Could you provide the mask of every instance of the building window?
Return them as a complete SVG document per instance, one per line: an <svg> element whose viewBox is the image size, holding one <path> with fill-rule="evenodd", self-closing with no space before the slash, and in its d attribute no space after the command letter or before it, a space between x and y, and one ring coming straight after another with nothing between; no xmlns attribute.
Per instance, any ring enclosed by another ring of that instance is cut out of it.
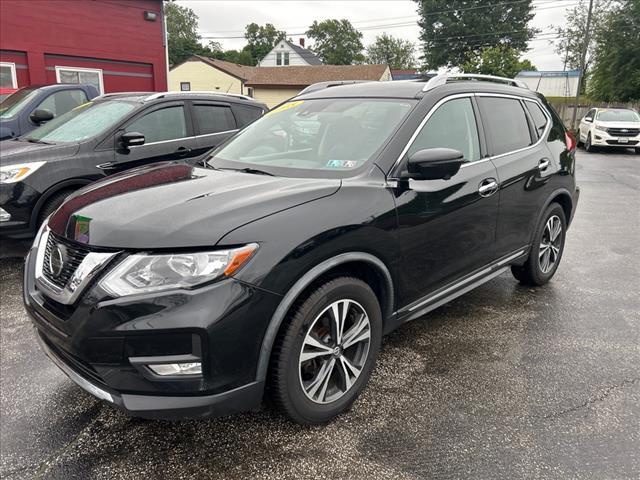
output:
<svg viewBox="0 0 640 480"><path fill-rule="evenodd" d="M92 69L76 67L62 67L56 66L56 78L58 83L87 84L95 86L100 94L104 94L103 77L102 70L98 69Z"/></svg>
<svg viewBox="0 0 640 480"><path fill-rule="evenodd" d="M254 90L253 87L247 87L247 95L252 98L253 98L254 94Z"/></svg>
<svg viewBox="0 0 640 480"><path fill-rule="evenodd" d="M0 88L10 88L17 89L17 83L16 70L15 63L2 62L0 65Z"/></svg>
<svg viewBox="0 0 640 480"><path fill-rule="evenodd" d="M191 89L190 82L180 82L180 90L183 91L190 91Z"/></svg>
<svg viewBox="0 0 640 480"><path fill-rule="evenodd" d="M289 65L289 52L277 52L276 55L276 65L280 66L283 65Z"/></svg>

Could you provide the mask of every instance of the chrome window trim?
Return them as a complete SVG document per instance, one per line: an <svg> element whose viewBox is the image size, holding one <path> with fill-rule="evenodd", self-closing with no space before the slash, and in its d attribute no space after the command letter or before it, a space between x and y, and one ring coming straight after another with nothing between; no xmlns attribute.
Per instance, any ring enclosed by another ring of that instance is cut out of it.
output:
<svg viewBox="0 0 640 480"><path fill-rule="evenodd" d="M216 135L226 134L227 133L231 133L239 131L239 129L238 128L230 130L229 130L211 133L198 135L193 138L198 139Z"/></svg>
<svg viewBox="0 0 640 480"><path fill-rule="evenodd" d="M434 105L417 127L393 165L389 172L393 172L401 162L404 157L419 133L426 123L440 106L450 100L459 98L472 97L500 97L532 102L539 105L547 119L547 124L545 129L536 142L526 147L496 155L487 157L474 161L463 164L460 168L464 168L475 165L524 151L538 146L548 135L553 123L552 118L544 105L539 100L511 94L503 94L484 92L471 92L451 95L443 98ZM398 180L396 177L389 177L387 181Z"/></svg>
<svg viewBox="0 0 640 480"><path fill-rule="evenodd" d="M151 146L156 145L184 140L192 140L198 137L194 136L189 136L187 137L181 137L174 139L159 141L149 143L145 143L141 145L133 145L128 148L130 149L135 149L147 146Z"/></svg>
<svg viewBox="0 0 640 480"><path fill-rule="evenodd" d="M92 280L114 256L120 252L89 252L82 261L69 280L65 287L61 288L49 281L44 275L43 269L45 252L50 232L49 228L45 227L41 236L37 249L35 269L35 277L36 283L45 293L49 297L58 302L66 305L73 304Z"/></svg>

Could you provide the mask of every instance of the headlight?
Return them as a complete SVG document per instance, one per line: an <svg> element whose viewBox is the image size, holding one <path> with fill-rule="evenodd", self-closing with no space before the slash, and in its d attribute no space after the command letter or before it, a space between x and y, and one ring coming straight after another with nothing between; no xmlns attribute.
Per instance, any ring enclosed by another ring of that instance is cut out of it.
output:
<svg viewBox="0 0 640 480"><path fill-rule="evenodd" d="M0 167L0 183L4 183L6 184L18 182L26 178L47 162L34 162L10 165Z"/></svg>
<svg viewBox="0 0 640 480"><path fill-rule="evenodd" d="M111 271L106 276L100 283L101 287L111 294L119 297L139 293L145 293L178 288L188 288L211 281L219 277L232 275L236 271L251 257L258 247L258 244L250 244L239 248L207 252L186 253L159 255L135 254L126 258Z"/></svg>
<svg viewBox="0 0 640 480"><path fill-rule="evenodd" d="M607 131L607 127L601 124L597 124L596 122L595 127L595 129L598 130L605 132Z"/></svg>

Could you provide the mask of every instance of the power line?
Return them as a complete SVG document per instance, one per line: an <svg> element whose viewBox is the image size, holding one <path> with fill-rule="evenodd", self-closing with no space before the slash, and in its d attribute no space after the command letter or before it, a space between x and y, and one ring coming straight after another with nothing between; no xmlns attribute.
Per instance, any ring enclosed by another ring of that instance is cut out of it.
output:
<svg viewBox="0 0 640 480"><path fill-rule="evenodd" d="M538 10L544 10L560 8L567 8L578 5L581 2L574 0L548 0L537 4L536 8L534 0L534 8ZM397 19L406 18L415 18L415 21L396 22L377 25L371 25L358 28L357 30L366 31L390 28L398 28L416 25L419 16L396 17ZM518 0L516 1L495 3L491 4L477 6L458 9L451 9L434 12L429 12L429 16L438 14L474 10L523 3L530 0ZM201 38L206 39L244 39L242 32L236 32L239 34L232 36L210 35L202 35ZM293 36L306 35L306 32L287 33L287 36ZM371 22L375 20L371 20L351 22L352 24L356 23ZM284 30L291 30L296 29L299 27L290 27ZM566 4L556 5L561 2L566 2L572 4ZM394 18L378 19L379 20L391 20ZM553 3L555 5L546 5Z"/></svg>

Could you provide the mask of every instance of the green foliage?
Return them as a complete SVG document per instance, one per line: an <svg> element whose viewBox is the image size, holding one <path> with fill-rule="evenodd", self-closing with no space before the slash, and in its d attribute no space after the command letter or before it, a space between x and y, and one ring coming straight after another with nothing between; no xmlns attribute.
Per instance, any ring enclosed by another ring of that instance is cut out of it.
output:
<svg viewBox="0 0 640 480"><path fill-rule="evenodd" d="M514 48L507 46L497 46L495 47L486 47L462 64L460 67L465 73L475 73L501 76L511 78L515 77L522 70L532 71L538 70L528 59L520 60L518 51Z"/></svg>
<svg viewBox="0 0 640 480"><path fill-rule="evenodd" d="M561 56L569 69L580 69L583 49L587 43L587 52L585 68L586 76L590 70L591 60L596 49L598 33L605 19L613 4L612 0L594 0L591 20L590 35L585 35L589 4L589 0L581 0L578 5L568 10L565 20L561 26L552 26L559 38L553 41L556 53Z"/></svg>
<svg viewBox="0 0 640 480"><path fill-rule="evenodd" d="M275 44L286 37L286 32L278 30L272 24L268 23L262 27L254 22L245 27L245 37L248 42L243 51L249 53L253 59L252 65L256 64L268 54L273 48Z"/></svg>
<svg viewBox="0 0 640 480"><path fill-rule="evenodd" d="M314 42L311 50L320 56L325 64L341 65L345 65L363 62L365 58L362 52L364 48L361 40L363 35L353 27L349 20L345 19L340 20L334 19L331 19L320 22L314 21L305 34Z"/></svg>
<svg viewBox="0 0 640 480"><path fill-rule="evenodd" d="M528 41L538 32L527 24L534 17L532 0L503 2L484 0L413 0L418 3L419 23L421 30L420 39L422 43L423 54L421 58L426 69L437 69L441 67L457 67L479 55L484 47L508 46L519 52L526 51Z"/></svg>
<svg viewBox="0 0 640 480"><path fill-rule="evenodd" d="M200 42L200 38L197 32L198 24L198 16L189 8L178 5L173 2L164 2L164 10L167 30L169 65L175 65L185 60L193 54L202 54L210 52L207 48L202 46Z"/></svg>
<svg viewBox="0 0 640 480"><path fill-rule="evenodd" d="M618 101L623 102L640 100L640 0L627 0L621 2L612 10L606 14L597 33L597 45L594 52L594 65L592 75L589 82L589 92L593 98L605 101Z"/></svg>
<svg viewBox="0 0 640 480"><path fill-rule="evenodd" d="M373 64L388 64L390 68L399 69L408 69L415 68L414 45L412 42L391 36L384 33L380 36L377 36L375 42L367 48L367 62Z"/></svg>

